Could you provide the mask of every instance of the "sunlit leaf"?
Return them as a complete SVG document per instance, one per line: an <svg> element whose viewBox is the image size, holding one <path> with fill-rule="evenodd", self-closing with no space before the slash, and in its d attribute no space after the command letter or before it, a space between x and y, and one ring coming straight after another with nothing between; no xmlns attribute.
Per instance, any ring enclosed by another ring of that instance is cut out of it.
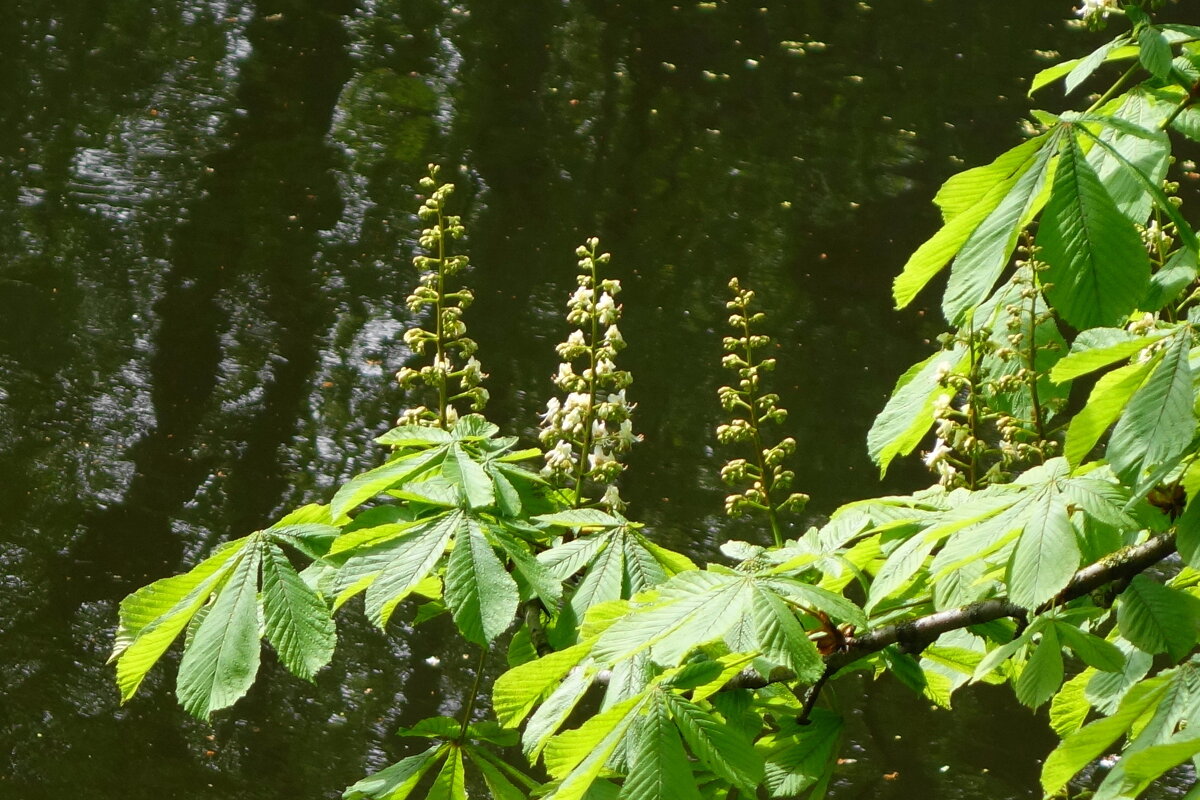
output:
<svg viewBox="0 0 1200 800"><path fill-rule="evenodd" d="M442 474L451 484L457 486L462 493L468 507L474 509L487 507L494 503L495 497L492 481L483 467L469 456L456 441L446 452L442 465Z"/></svg>
<svg viewBox="0 0 1200 800"><path fill-rule="evenodd" d="M1050 285L1046 291L1047 297L1067 322L1079 329L1120 323L1146 291L1150 275L1149 257L1133 224L1121 212L1083 155L1075 136L1065 136L1049 200L1043 213L1036 241L1040 257L1047 265L1042 279Z"/></svg>
<svg viewBox="0 0 1200 800"><path fill-rule="evenodd" d="M332 514L335 520L345 520L348 511L365 501L405 481L413 479L434 466L445 453L445 447L439 447L411 456L392 460L376 468L355 477L341 487L335 495L331 504Z"/></svg>
<svg viewBox="0 0 1200 800"><path fill-rule="evenodd" d="M954 259L942 305L946 319L957 323L969 309L976 307L986 299L1010 260L1020 233L1045 200L1043 188L1049 175L1058 137L1056 132L1048 138L1043 147L1031 156L1028 167L1005 197L968 238Z"/></svg>
<svg viewBox="0 0 1200 800"><path fill-rule="evenodd" d="M1131 689L1113 715L1087 725L1065 739L1047 758L1042 771L1041 783L1046 795L1052 795L1060 791L1077 772L1103 753L1150 707L1159 700L1166 689L1166 677L1144 681Z"/></svg>
<svg viewBox="0 0 1200 800"><path fill-rule="evenodd" d="M588 655L593 645L589 642L551 653L539 659L522 664L507 671L498 678L493 687L493 711L502 724L512 726L519 724L534 706L551 692L567 673Z"/></svg>
<svg viewBox="0 0 1200 800"><path fill-rule="evenodd" d="M258 599L258 586L261 551L258 541L253 541L239 555L239 559L180 662L177 679L177 695L184 708L196 717L206 718L214 711L230 706L244 695L251 685L259 667L260 653L261 608Z"/></svg>
<svg viewBox="0 0 1200 800"><path fill-rule="evenodd" d="M1020 702L1032 708L1036 708L1046 702L1061 686L1063 678L1063 658L1055 627L1051 625L1044 628L1041 641L1024 667L1014 686L1016 696Z"/></svg>
<svg viewBox="0 0 1200 800"><path fill-rule="evenodd" d="M159 580L144 587L122 600L119 611L120 621L110 661L117 660L117 680L123 703L134 694L148 671L184 629L226 577L242 549L250 542L249 538L243 538L223 545L188 573Z"/></svg>
<svg viewBox="0 0 1200 800"><path fill-rule="evenodd" d="M1084 460L1111 425L1116 422L1134 394L1142 386L1154 365L1150 363L1140 364L1130 364L1103 375L1095 384L1084 407L1072 418L1067 430L1064 455L1072 467L1078 467Z"/></svg>
<svg viewBox="0 0 1200 800"><path fill-rule="evenodd" d="M884 474L892 459L912 451L926 435L933 423L933 406L936 395L948 391L940 385L941 376L958 369L965 355L965 349L960 346L951 351L935 353L907 370L899 379L886 405L874 421L867 437L869 454Z"/></svg>
<svg viewBox="0 0 1200 800"><path fill-rule="evenodd" d="M408 757L350 786L343 794L343 800L406 800L412 793L421 779L449 749L449 744L436 744L419 754Z"/></svg>

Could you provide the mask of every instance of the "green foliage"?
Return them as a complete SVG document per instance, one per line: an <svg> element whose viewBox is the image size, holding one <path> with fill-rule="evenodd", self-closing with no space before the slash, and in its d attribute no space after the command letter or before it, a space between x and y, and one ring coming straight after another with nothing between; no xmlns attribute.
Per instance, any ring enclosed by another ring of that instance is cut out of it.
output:
<svg viewBox="0 0 1200 800"><path fill-rule="evenodd" d="M794 439L766 435L786 414L763 380L775 364L749 291L735 279L725 362L738 379L719 394L732 419L717 436L749 453L726 464L730 512L759 514L774 543L726 542L726 562L701 566L655 542L655 533L627 516L614 482L633 441L629 374L616 368L620 284L599 274L609 260L593 237L578 253L578 288L568 304L569 334L540 438L547 451L525 449L478 413L488 396L463 317L472 293L449 283L467 264L446 245L464 234L460 219L444 213L451 189L426 178L417 288L408 300L416 321L405 338L418 360L399 374L400 383L429 398L378 439L385 462L344 482L327 505L305 506L264 530L224 544L185 574L158 581L125 598L113 652L122 700L131 699L149 670L183 633L177 692L185 709L203 718L238 701L255 679L264 635L288 671L309 680L330 660L336 643L333 613L361 593L366 616L384 630L399 612L417 626L447 610L462 638L481 647L477 688L491 649L509 641L510 668L492 682L490 721L470 694L459 718L431 717L399 732L432 746L350 786L347 800L464 799L481 787L493 798L821 797L834 779L844 722L823 687L851 673L890 674L931 701L949 707L958 688L977 681L1011 685L1018 702L1043 707L1061 742L1044 763L1042 789L1056 795L1102 754L1121 751L1094 797L1135 798L1163 774L1200 755L1200 501L1200 446L1196 434L1197 240L1167 179L1174 136L1200 141L1200 114L1191 104L1200 66L1200 28L1156 23L1145 8L1089 0L1081 10L1091 28L1121 16L1129 29L1086 56L1041 71L1034 92L1061 81L1069 94L1116 61L1127 73L1082 112L1036 113L1031 137L989 163L953 176L936 195L944 226L910 258L893 286L898 307L907 306L945 266L950 270L942 307L951 326L936 351L905 371L868 434L868 451L881 470L930 441L925 462L938 482L908 495L865 499L840 508L823 524L785 541L779 514L799 510L805 497L790 492ZM521 465L542 456L541 473Z"/></svg>

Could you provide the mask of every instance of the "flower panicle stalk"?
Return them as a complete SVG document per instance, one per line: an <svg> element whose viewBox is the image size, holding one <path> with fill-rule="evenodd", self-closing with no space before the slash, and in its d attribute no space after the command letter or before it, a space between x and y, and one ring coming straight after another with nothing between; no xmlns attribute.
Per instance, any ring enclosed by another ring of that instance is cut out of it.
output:
<svg viewBox="0 0 1200 800"><path fill-rule="evenodd" d="M562 395L550 398L541 419L540 441L546 449L543 475L572 491L575 508L596 503L618 512L625 507L615 483L624 467L620 460L642 436L633 433L631 415L635 406L627 401L626 390L633 380L629 372L616 368L616 356L626 345L618 326L623 307L615 301L622 288L618 280L600 277L600 268L610 263L610 254L599 252L599 240L594 236L576 250L578 261L577 288L568 300L566 320L573 329L565 340L555 347L561 361L552 380Z"/></svg>
<svg viewBox="0 0 1200 800"><path fill-rule="evenodd" d="M1017 472L1060 454L1061 443L1048 423L1063 408L1065 397L1042 397L1046 371L1043 352L1060 349L1061 343L1042 328L1052 329L1054 315L1041 297L1048 285L1040 280L1048 266L1038 258L1038 249L1027 233L1020 244L1009 291L1009 301L997 309L992 325L967 325L955 334L943 334L939 339L943 347L962 346L969 356L966 370L953 371L948 363L938 366L937 382L945 390L934 397L933 414L936 438L933 448L924 454L924 464L939 477L939 483L948 488L964 487L974 489L987 484L1007 482Z"/></svg>
<svg viewBox="0 0 1200 800"><path fill-rule="evenodd" d="M463 238L465 231L460 216L445 214L446 203L455 188L449 183L437 184L439 167L431 163L428 175L422 178L419 186L429 194L418 210L418 217L429 226L420 233L419 244L426 254L414 256L413 262L419 273L418 285L406 299L407 308L415 314L428 313L430 318L425 328L415 325L404 332L404 342L416 354L432 357L429 363L418 368L405 366L396 375L403 388L426 387L437 397L429 406L421 405L406 410L400 417L399 424L416 424L448 429L460 416L455 403L466 402L474 412L482 410L490 397L482 383L487 376L476 357L477 343L468 337L462 314L475 297L465 286L450 290L447 282L467 269L468 257L464 254L449 254L448 241Z"/></svg>
<svg viewBox="0 0 1200 800"><path fill-rule="evenodd" d="M809 499L807 495L790 491L795 473L785 465L796 449L796 440L787 436L772 444L767 444L766 425L780 425L787 417L787 410L781 406L778 394L764 391L764 375L774 370L777 359L761 356L771 345L771 338L754 330L765 320L765 313L751 311L755 292L741 287L739 279L735 277L728 284L733 296L725 305L731 312L728 322L735 334L723 338L725 353L721 363L737 375L736 385L719 387L718 396L723 408L731 414L730 422L717 426L716 433L719 443L748 445L753 451L753 458L735 458L728 461L720 472L725 484L741 490L726 497L725 510L729 517L744 513L762 513L767 517L775 544L782 545L783 539L780 514L801 511Z"/></svg>

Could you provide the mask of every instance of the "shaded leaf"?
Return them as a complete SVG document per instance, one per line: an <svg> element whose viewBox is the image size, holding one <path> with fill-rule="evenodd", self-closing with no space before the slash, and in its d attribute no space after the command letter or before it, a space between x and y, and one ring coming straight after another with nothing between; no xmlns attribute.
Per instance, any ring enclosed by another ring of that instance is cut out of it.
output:
<svg viewBox="0 0 1200 800"><path fill-rule="evenodd" d="M448 560L444 582L444 597L462 634L468 641L486 646L507 629L515 615L519 599L517 585L498 558L476 522L469 520L465 532L460 531Z"/></svg>
<svg viewBox="0 0 1200 800"><path fill-rule="evenodd" d="M1055 627L1051 625L1043 629L1042 639L1023 669L1014 686L1016 696L1020 702L1032 708L1036 708L1046 702L1061 686L1063 678L1063 658Z"/></svg>
<svg viewBox="0 0 1200 800"><path fill-rule="evenodd" d="M330 609L326 602L304 583L284 554L277 546L271 544L264 547L262 569L263 605L267 638L275 649L285 667L297 677L311 680L317 671L330 662L336 643L336 631Z"/></svg>
<svg viewBox="0 0 1200 800"><path fill-rule="evenodd" d="M1184 329L1170 346L1153 373L1133 396L1113 431L1107 451L1108 461L1117 473L1135 478L1143 471L1172 462L1188 448L1196 428L1191 370L1189 364L1191 338L1189 329Z"/></svg>
<svg viewBox="0 0 1200 800"><path fill-rule="evenodd" d="M630 769L622 791L622 800L700 800L688 758L676 729L662 701L648 703L647 712L640 720L635 731Z"/></svg>
<svg viewBox="0 0 1200 800"><path fill-rule="evenodd" d="M1118 623L1122 636L1149 654L1167 652L1176 660L1183 658L1196 642L1197 599L1186 593L1163 585L1144 575L1136 575L1121 595L1118 610Z"/></svg>

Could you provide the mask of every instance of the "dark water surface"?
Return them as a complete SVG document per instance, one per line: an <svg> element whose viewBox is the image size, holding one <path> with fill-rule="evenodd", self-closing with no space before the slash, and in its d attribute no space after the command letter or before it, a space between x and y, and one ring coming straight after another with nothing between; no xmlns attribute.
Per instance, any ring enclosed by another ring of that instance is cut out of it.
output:
<svg viewBox="0 0 1200 800"><path fill-rule="evenodd" d="M737 273L759 290L781 346L778 384L800 446L796 480L819 515L852 498L927 483L920 469L901 467L881 487L865 453L865 432L899 372L926 353L940 326L935 308L891 311L889 280L937 222L930 198L944 178L1019 141L1025 79L1054 56L1083 53L1095 38L1064 28L1070 2L773 0L739 3L358 0L9 0L0 29L0 739L0 798L325 798L408 751L394 728L431 713L454 711L473 676L460 643L439 629L372 631L353 608L340 615L341 649L313 687L288 676L268 655L251 695L209 725L190 720L173 701L174 656L154 670L133 702L120 708L108 657L119 598L144 583L182 570L215 544L263 526L289 506L328 499L336 482L382 459L372 440L404 405L392 376L409 355L400 340L412 278L413 188L428 161L442 162L459 183L478 300L467 318L491 377L492 417L530 438L547 395L579 241L598 233L625 288L625 366L635 373L636 426L645 436L624 482L632 511L669 544L708 560L724 538L763 538L752 525L724 525L714 435L725 281ZM1037 761L1053 744L1047 726L999 692L963 692L953 713L932 710L891 682L843 684L836 699L854 712L838 798L992 798L1036 796Z"/></svg>

